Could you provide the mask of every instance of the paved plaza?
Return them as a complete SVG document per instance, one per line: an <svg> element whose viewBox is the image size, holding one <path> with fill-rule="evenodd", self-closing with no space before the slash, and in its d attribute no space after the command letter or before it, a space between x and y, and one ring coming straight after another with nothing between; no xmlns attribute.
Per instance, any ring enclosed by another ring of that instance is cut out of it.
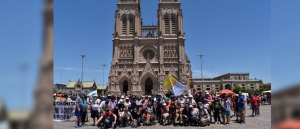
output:
<svg viewBox="0 0 300 129"><path fill-rule="evenodd" d="M246 111L247 115L246 119L246 123L244 124L235 123L234 121L236 118L237 117L232 117L231 119L231 123L228 125L222 125L212 124L208 127L195 127L189 126L185 127L181 126L175 126L171 125L167 126L164 126L157 124L153 126L143 126L137 127L141 129L157 128L161 129L174 128L200 128L223 129L245 129L249 128L262 129L270 129L271 127L271 105L266 105L264 106L260 106L260 116L258 117L248 117L249 114L250 116L252 112L248 105L246 108ZM54 129L69 129L74 128L75 123L75 119L73 117L70 121L66 122L54 122ZM97 129L97 127L96 126L83 126L82 129ZM92 118L89 118L89 122L87 122L87 125L93 124L92 123ZM132 127L128 127L126 128L121 128L124 129L128 129ZM89 115L90 117L90 113L88 113Z"/></svg>

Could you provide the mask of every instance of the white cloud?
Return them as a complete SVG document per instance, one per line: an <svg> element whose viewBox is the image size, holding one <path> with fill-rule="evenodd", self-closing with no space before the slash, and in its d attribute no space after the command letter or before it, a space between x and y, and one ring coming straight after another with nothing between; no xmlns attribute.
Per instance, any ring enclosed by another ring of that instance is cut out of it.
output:
<svg viewBox="0 0 300 129"><path fill-rule="evenodd" d="M82 71L82 69L82 68L67 67L56 67L54 68L58 70L69 71ZM85 68L83 70L85 72L97 72L101 73L104 71L102 70L98 70Z"/></svg>
<svg viewBox="0 0 300 129"><path fill-rule="evenodd" d="M203 76L203 78L211 78L216 77L221 75L221 73L217 71L206 70L202 70ZM201 70L195 70L191 71L193 72L193 78L200 78L201 76Z"/></svg>

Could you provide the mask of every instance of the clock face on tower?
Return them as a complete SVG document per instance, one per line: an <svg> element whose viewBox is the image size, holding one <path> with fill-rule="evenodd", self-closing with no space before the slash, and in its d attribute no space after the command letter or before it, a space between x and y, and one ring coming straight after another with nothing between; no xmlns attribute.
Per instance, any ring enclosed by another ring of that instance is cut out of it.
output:
<svg viewBox="0 0 300 129"><path fill-rule="evenodd" d="M167 13L171 14L173 11L171 8L168 8L167 11Z"/></svg>
<svg viewBox="0 0 300 129"><path fill-rule="evenodd" d="M130 9L126 9L125 12L125 14L130 14Z"/></svg>

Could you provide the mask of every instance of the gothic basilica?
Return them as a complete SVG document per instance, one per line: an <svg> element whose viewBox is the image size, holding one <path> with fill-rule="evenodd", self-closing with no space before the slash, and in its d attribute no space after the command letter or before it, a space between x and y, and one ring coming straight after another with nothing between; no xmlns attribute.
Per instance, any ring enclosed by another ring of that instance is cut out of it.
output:
<svg viewBox="0 0 300 129"><path fill-rule="evenodd" d="M157 25L144 25L141 16L140 0L118 0L117 9L115 12L115 22L113 38L113 58L111 64L109 76L108 91L111 94L127 93L144 95L155 94L161 94L162 92L167 90L163 85L166 75L170 74L189 89L189 82L192 76L190 61L185 53L185 41L183 27L183 12L180 7L180 0L159 0L157 14Z"/></svg>

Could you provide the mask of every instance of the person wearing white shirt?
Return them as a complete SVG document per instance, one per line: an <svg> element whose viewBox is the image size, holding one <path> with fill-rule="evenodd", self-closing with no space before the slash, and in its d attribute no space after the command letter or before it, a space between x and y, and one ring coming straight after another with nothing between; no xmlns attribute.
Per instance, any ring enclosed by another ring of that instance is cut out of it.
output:
<svg viewBox="0 0 300 129"><path fill-rule="evenodd" d="M131 104L128 97L126 97L126 99L124 103L124 107L128 109L130 106L131 108Z"/></svg>
<svg viewBox="0 0 300 129"><path fill-rule="evenodd" d="M182 106L183 107L186 101L186 100L183 95L180 95L180 96L177 101L178 105Z"/></svg>
<svg viewBox="0 0 300 129"><path fill-rule="evenodd" d="M128 126L128 122L131 121L133 121L132 115L131 114L128 110L128 108L124 107L123 110L124 111L119 113L120 117L119 121L120 119L120 129L123 125L124 120L126 122L126 126Z"/></svg>
<svg viewBox="0 0 300 129"><path fill-rule="evenodd" d="M91 105L91 116L93 119L93 123L94 121L93 127L95 124L95 118L96 116L98 121L99 117L98 109L100 105L100 99L98 99L98 95L96 94L94 95L93 96L93 97Z"/></svg>
<svg viewBox="0 0 300 129"><path fill-rule="evenodd" d="M196 104L195 100L194 100L192 95L190 93L188 100L187 101L189 105L193 105Z"/></svg>
<svg viewBox="0 0 300 129"><path fill-rule="evenodd" d="M103 112L104 114L105 110L105 109L109 108L109 102L107 99L106 101L102 101L100 105L98 111L99 109L99 115L101 118L102 114Z"/></svg>
<svg viewBox="0 0 300 129"><path fill-rule="evenodd" d="M118 102L118 104L124 104L124 96L121 96L121 97Z"/></svg>

